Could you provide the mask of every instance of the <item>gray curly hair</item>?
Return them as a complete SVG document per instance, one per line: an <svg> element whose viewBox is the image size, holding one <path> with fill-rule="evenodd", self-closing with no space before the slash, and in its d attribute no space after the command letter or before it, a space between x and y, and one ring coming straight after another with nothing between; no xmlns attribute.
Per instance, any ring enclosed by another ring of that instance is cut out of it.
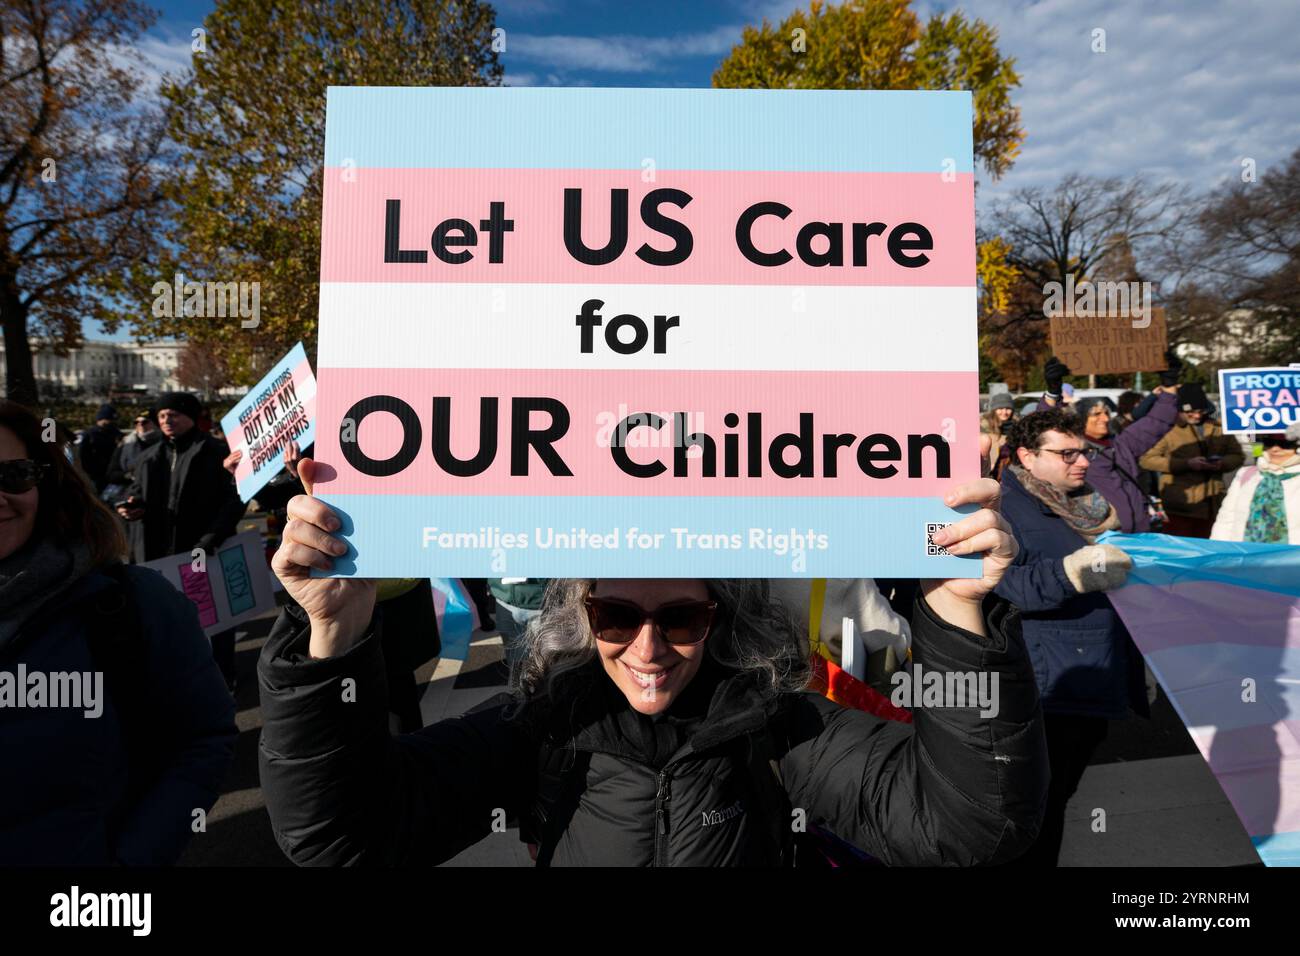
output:
<svg viewBox="0 0 1300 956"><path fill-rule="evenodd" d="M779 601L772 597L766 579L709 579L704 582L713 599L718 602L718 613L705 645L707 654L726 667L758 673L761 692L772 695L800 691L808 685L812 675L808 636ZM597 655L596 640L591 630L584 602L596 583L596 579L552 579L546 589L540 613L529 622L525 633L526 653L511 679L512 690L522 700L551 689L558 678L585 665Z"/></svg>

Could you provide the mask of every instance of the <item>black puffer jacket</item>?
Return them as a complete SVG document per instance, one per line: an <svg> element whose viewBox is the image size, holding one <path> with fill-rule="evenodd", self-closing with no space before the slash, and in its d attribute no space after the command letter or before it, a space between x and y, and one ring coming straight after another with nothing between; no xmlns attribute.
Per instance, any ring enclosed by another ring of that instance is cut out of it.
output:
<svg viewBox="0 0 1300 956"><path fill-rule="evenodd" d="M504 815L530 819L538 803L539 751L548 734L556 752L580 755L587 769L559 827L549 826L541 852L555 865L773 865L781 859L772 820L763 818L763 762L754 760L756 734L782 743L774 757L790 804L813 822L889 864L970 864L1003 862L1022 853L1036 836L1049 772L1037 693L1016 617L1003 605L990 616L990 640L947 626L919 602L913 616L914 658L927 670L998 671L1000 712L982 719L977 709L917 709L913 725L889 722L805 692L764 699L746 675L726 672L686 744L657 771L611 715L570 699L562 707L539 701L511 719L500 704L393 739L387 732L383 665L374 631L339 658L311 661L306 654L309 629L299 609L284 612L263 650L259 668L264 723L260 755L261 781L279 845L298 864L437 864L488 836ZM597 667L592 680L608 680Z"/></svg>

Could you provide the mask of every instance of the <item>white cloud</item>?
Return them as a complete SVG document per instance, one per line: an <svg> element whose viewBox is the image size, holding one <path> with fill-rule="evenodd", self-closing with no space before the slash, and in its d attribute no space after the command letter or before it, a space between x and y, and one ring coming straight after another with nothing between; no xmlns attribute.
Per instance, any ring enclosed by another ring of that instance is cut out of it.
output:
<svg viewBox="0 0 1300 956"><path fill-rule="evenodd" d="M970 12L999 29L1002 53L1015 57L1023 85L1014 95L1028 136L1016 165L999 183L985 183L980 190L981 205L1022 186L1049 186L1070 170L1099 175L1147 174L1180 182L1199 192L1239 173L1241 156L1256 157L1262 169L1287 157L1300 142L1300 33L1281 5L1260 0L1242 0L1232 3L1104 0L1084 7L1069 0L983 0ZM1106 30L1106 53L1092 53L1092 29Z"/></svg>
<svg viewBox="0 0 1300 956"><path fill-rule="evenodd" d="M527 61L559 70L632 73L643 73L677 67L676 61L684 57L712 56L720 59L739 39L742 27L729 24L698 32L685 32L669 37L652 37L625 35L593 36L509 34L509 54Z"/></svg>

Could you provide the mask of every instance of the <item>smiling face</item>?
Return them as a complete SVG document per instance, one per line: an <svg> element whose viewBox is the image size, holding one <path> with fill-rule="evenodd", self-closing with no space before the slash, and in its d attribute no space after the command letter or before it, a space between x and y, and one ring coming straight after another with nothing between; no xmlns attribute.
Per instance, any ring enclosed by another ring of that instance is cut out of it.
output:
<svg viewBox="0 0 1300 956"><path fill-rule="evenodd" d="M39 501L39 488L33 488L27 491L15 494L0 490L0 559L6 558L24 546L30 538L35 525ZM0 426L0 462L25 459L29 457L27 449L15 433L5 426Z"/></svg>
<svg viewBox="0 0 1300 956"><path fill-rule="evenodd" d="M652 619L646 618L632 643L620 644L597 639L596 643L602 664L609 677L626 696L631 708L650 716L667 710L699 670L705 654L706 640L692 645L675 645L667 643L659 634ZM662 606L711 600L703 580L696 579L599 579L591 592L591 597L633 603L649 613Z"/></svg>
<svg viewBox="0 0 1300 956"><path fill-rule="evenodd" d="M994 410L995 419L1000 423L1010 420L1013 414L1013 408L1001 407Z"/></svg>
<svg viewBox="0 0 1300 956"><path fill-rule="evenodd" d="M1086 437L1095 441L1108 437L1110 432L1110 421L1111 417L1109 409L1104 403L1097 403L1089 410L1086 421L1085 430Z"/></svg>

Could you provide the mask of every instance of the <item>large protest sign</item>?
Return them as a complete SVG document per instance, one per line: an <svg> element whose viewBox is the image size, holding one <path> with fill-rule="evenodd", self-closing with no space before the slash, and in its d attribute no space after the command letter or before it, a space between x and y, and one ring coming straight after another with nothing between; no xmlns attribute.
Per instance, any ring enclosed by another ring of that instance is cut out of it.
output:
<svg viewBox="0 0 1300 956"><path fill-rule="evenodd" d="M1090 314L1080 314L1072 309L1055 311L1050 315L1050 332L1053 353L1068 366L1073 374L1112 374L1142 371L1157 371L1166 369L1167 325L1164 307L1151 307L1143 312L1124 310L1116 314L1108 314L1096 309Z"/></svg>
<svg viewBox="0 0 1300 956"><path fill-rule="evenodd" d="M1300 420L1300 367L1269 367L1219 370L1219 388L1222 405L1222 424L1225 433L1259 433L1282 432Z"/></svg>
<svg viewBox="0 0 1300 956"><path fill-rule="evenodd" d="M246 502L282 469L286 446L291 441L297 441L301 449L314 442L316 417L316 382L302 344L298 342L221 421L231 451L243 451L235 475L240 496Z"/></svg>
<svg viewBox="0 0 1300 956"><path fill-rule="evenodd" d="M351 552L335 563L338 573L371 576L800 576L973 576L978 562L949 556L928 541L928 529L957 517L940 498L954 484L979 477L971 98L963 92L331 88L328 101L321 258L319 496L340 510Z"/></svg>
<svg viewBox="0 0 1300 956"><path fill-rule="evenodd" d="M158 571L195 605L201 625L208 636L225 631L246 620L272 610L275 606L271 575L267 564L261 536L257 531L247 531L227 539L215 552L196 556L190 552L180 553L141 565Z"/></svg>

